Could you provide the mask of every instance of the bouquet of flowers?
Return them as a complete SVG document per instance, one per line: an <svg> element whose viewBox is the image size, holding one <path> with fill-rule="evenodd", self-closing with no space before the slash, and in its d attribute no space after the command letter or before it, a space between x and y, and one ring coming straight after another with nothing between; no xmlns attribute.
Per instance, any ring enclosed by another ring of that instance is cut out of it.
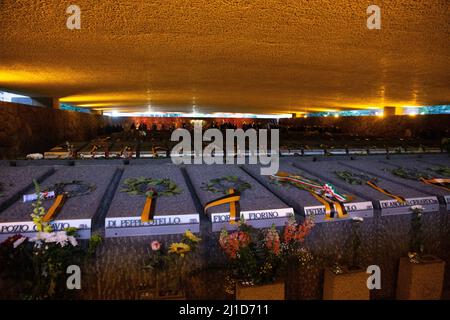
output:
<svg viewBox="0 0 450 320"><path fill-rule="evenodd" d="M147 262L143 268L151 270L155 280L156 287L152 289L156 291L156 297L165 297L169 296L175 298L184 296L184 284L183 286L185 272L184 268L187 258L197 249L201 239L195 235L190 230L186 230L181 241L168 244L167 245L157 240L152 241L148 249L149 254Z"/></svg>
<svg viewBox="0 0 450 320"><path fill-rule="evenodd" d="M193 234L190 230L186 230L181 241L172 243L167 246L164 244L156 240L152 241L148 250L149 252L149 256L148 261L144 267L144 268L149 269L160 269L164 267L174 259L183 258L188 254L196 251L197 247L201 240L202 239Z"/></svg>
<svg viewBox="0 0 450 320"><path fill-rule="evenodd" d="M248 225L244 222L240 222L238 230L229 234L225 229L220 233L219 244L229 261L229 273L228 277L233 288L235 283L248 286L269 284L277 280L281 275L286 266L291 265L293 261L301 263L308 251L304 248L304 241L314 225L313 220L307 219L302 224L298 224L292 216L282 232L279 232L274 225L268 229L258 230Z"/></svg>
<svg viewBox="0 0 450 320"><path fill-rule="evenodd" d="M70 228L60 231L53 231L50 223L42 221L46 210L42 207L42 203L38 196L37 200L33 205L34 209L31 215L37 231L38 231L34 237L29 237L18 234L8 238L0 244L0 272L7 277L13 279L23 287L24 292L26 292L25 298L34 299L47 299L63 294L66 288L65 279L67 267L74 264L80 265L83 258L93 254L101 241L101 237L97 236L92 236L86 251L78 242L75 228ZM39 187L35 182L37 195L40 192Z"/></svg>
<svg viewBox="0 0 450 320"><path fill-rule="evenodd" d="M76 238L76 230L72 228L62 231L42 232L38 232L35 237L28 237L20 235L15 235L8 238L0 244L0 263L2 271L6 276L16 280L24 285L24 291L27 292L25 298L36 299L48 299L63 293L66 287L65 284L66 272L67 266L75 264L80 265L85 252ZM92 250L91 243L88 250Z"/></svg>

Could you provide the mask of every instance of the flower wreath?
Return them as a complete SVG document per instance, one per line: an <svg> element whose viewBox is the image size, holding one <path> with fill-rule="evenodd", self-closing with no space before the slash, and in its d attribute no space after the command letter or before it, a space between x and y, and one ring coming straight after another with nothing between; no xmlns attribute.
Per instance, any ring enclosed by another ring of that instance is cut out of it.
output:
<svg viewBox="0 0 450 320"><path fill-rule="evenodd" d="M355 173L348 171L335 171L336 176L343 180L349 184L354 185L360 185L364 184L369 181L377 183L378 179L376 178L371 176L364 173Z"/></svg>
<svg viewBox="0 0 450 320"><path fill-rule="evenodd" d="M71 180L73 181L61 182L57 183L43 190L43 192L54 191L57 195L61 194L65 194L66 198L78 197L86 195L92 192L96 189L96 185L92 184L78 180Z"/></svg>
<svg viewBox="0 0 450 320"><path fill-rule="evenodd" d="M212 192L213 193L217 193L228 194L228 189L233 188L237 192L241 193L245 190L251 188L251 184L242 180L236 176L223 176L223 177L212 179L207 183L202 183L201 189Z"/></svg>
<svg viewBox="0 0 450 320"><path fill-rule="evenodd" d="M400 177L404 179L415 180L421 180L419 179L424 178L428 179L432 177L429 174L422 172L415 168L408 168L398 167L400 168L392 169L385 169L385 171L389 171L392 174L396 176Z"/></svg>
<svg viewBox="0 0 450 320"><path fill-rule="evenodd" d="M171 196L182 193L182 190L174 182L167 178L161 179L148 178L142 177L137 178L129 178L124 181L125 188L122 189L121 192L126 192L131 195L144 195L147 197L167 196Z"/></svg>

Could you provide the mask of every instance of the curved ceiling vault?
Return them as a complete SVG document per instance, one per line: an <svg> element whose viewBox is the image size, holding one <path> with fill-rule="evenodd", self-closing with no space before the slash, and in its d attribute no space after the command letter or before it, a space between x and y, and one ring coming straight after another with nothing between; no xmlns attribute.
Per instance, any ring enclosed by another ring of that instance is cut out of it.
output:
<svg viewBox="0 0 450 320"><path fill-rule="evenodd" d="M449 45L450 27L450 7L447 0L396 1L292 0L187 0L109 1L87 0L61 1L28 1L0 0L0 87L9 90L59 98L64 102L95 109L125 111L143 111L150 105L154 111L191 111L193 103L201 112L235 112L280 113L390 106L448 104L450 95ZM373 1L381 8L381 30L368 30L366 26L366 9ZM81 7L81 30L66 29L66 7L73 3Z"/></svg>

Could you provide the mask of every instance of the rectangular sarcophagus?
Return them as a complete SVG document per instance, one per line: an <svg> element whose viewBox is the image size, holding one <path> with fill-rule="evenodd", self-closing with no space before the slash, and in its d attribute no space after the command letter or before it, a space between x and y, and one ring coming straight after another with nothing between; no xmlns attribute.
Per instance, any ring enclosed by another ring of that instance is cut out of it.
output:
<svg viewBox="0 0 450 320"><path fill-rule="evenodd" d="M410 159L398 159L382 160L382 162L398 168L392 169L389 171L395 170L396 176L404 179L407 184L411 179L414 187L416 186L425 192L436 196L444 202L447 210L450 210L450 160L447 156L446 158L428 158L432 160ZM419 180L420 184L416 184Z"/></svg>
<svg viewBox="0 0 450 320"><path fill-rule="evenodd" d="M55 147L44 153L44 158L47 159L61 159L74 158L81 149L89 143L85 141L79 141L77 142L70 142L62 144L59 145Z"/></svg>
<svg viewBox="0 0 450 320"><path fill-rule="evenodd" d="M365 198L352 194L347 189L339 188L335 191L348 199L340 201L330 199L322 192L322 188L329 182L312 175L310 173L295 166L289 161L281 161L278 175L264 176L259 174L259 166L253 165L245 165L244 169L267 188L292 207L299 213L306 216L315 216L315 222L327 222L345 220L351 219L355 217L373 217L373 207L372 202ZM344 211L338 212L337 206L343 207ZM312 164L316 162L308 162ZM332 163L333 161L326 162Z"/></svg>
<svg viewBox="0 0 450 320"><path fill-rule="evenodd" d="M52 227L53 231L59 231L69 227L78 228L78 235L82 238L89 238L91 234L91 227L97 220L105 194L112 181L117 169L111 166L77 166L75 167L62 167L55 169L54 173L43 181L40 185L41 192L48 192L49 196L42 200L42 205L45 210L45 219ZM30 186L21 196L28 195L19 199L0 214L0 236L4 238L16 234L32 235L37 230L30 215L33 211L35 190L34 186ZM26 177L28 184L30 179Z"/></svg>
<svg viewBox="0 0 450 320"><path fill-rule="evenodd" d="M135 158L136 156L137 149L138 143L137 141L133 141L117 139L113 143L110 148L109 153L109 157L112 158L121 158L128 159Z"/></svg>
<svg viewBox="0 0 450 320"><path fill-rule="evenodd" d="M406 214L411 213L410 208L401 204L406 203L408 197L418 196L414 190L410 190L402 185L366 172L359 169L349 168L341 163L354 163L351 161L342 162L336 161L304 162L297 161L294 165L329 182L336 186L350 191L350 193L377 203L379 205L382 203L398 203L397 206L380 207L383 215L396 214Z"/></svg>
<svg viewBox="0 0 450 320"><path fill-rule="evenodd" d="M368 160L356 160L354 161L340 162L345 166L352 169L361 171L374 176L384 181L393 183L398 185L398 191L390 190L390 193L397 193L401 195L405 198L404 203L394 199L384 200L380 200L381 210L388 213L393 211L409 213L410 212L409 208L418 204L424 208L424 212L434 212L439 211L439 202L436 195L441 191L436 191L434 187L414 179L406 179L395 174L400 167L380 161ZM401 207L408 209L409 210L400 209Z"/></svg>
<svg viewBox="0 0 450 320"><path fill-rule="evenodd" d="M179 167L172 164L156 164L151 166L145 165L128 166L124 171L106 217L105 224L106 237L138 236L142 235L173 234L183 233L188 229L194 232L198 232L200 219L184 177Z"/></svg>
<svg viewBox="0 0 450 320"><path fill-rule="evenodd" d="M140 145L139 152L140 158L164 158L168 156L168 149L164 146L153 142L147 141L142 141Z"/></svg>
<svg viewBox="0 0 450 320"><path fill-rule="evenodd" d="M39 182L53 173L54 169L49 166L30 166L18 167L0 166L0 215L10 205L20 199L21 195L33 186L33 181Z"/></svg>
<svg viewBox="0 0 450 320"><path fill-rule="evenodd" d="M190 165L186 167L186 171L194 187L196 193L203 207L210 218L213 231L218 231L225 227L228 229L235 229L237 225L232 222L237 221L241 216L247 222L255 227L269 227L273 224L278 225L284 225L290 216L294 214L293 209L282 201L239 167L235 165ZM235 196L239 197L238 201Z"/></svg>
<svg viewBox="0 0 450 320"><path fill-rule="evenodd" d="M79 152L80 159L81 158L85 159L108 158L109 156L110 149L111 147L113 142L111 138L109 137L105 137L107 138L96 139L91 141L82 148Z"/></svg>

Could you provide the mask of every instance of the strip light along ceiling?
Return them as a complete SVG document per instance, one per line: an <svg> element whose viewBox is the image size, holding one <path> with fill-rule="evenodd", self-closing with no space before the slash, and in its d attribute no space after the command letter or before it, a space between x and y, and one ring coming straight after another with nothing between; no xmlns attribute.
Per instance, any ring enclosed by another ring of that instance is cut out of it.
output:
<svg viewBox="0 0 450 320"><path fill-rule="evenodd" d="M170 117L193 118L243 118L266 119L271 119L292 118L292 114L260 114L238 113L200 113L196 112L188 113L176 113L154 112L133 112L129 113L117 112L114 111L110 112L105 112L102 114L106 116L117 117Z"/></svg>

